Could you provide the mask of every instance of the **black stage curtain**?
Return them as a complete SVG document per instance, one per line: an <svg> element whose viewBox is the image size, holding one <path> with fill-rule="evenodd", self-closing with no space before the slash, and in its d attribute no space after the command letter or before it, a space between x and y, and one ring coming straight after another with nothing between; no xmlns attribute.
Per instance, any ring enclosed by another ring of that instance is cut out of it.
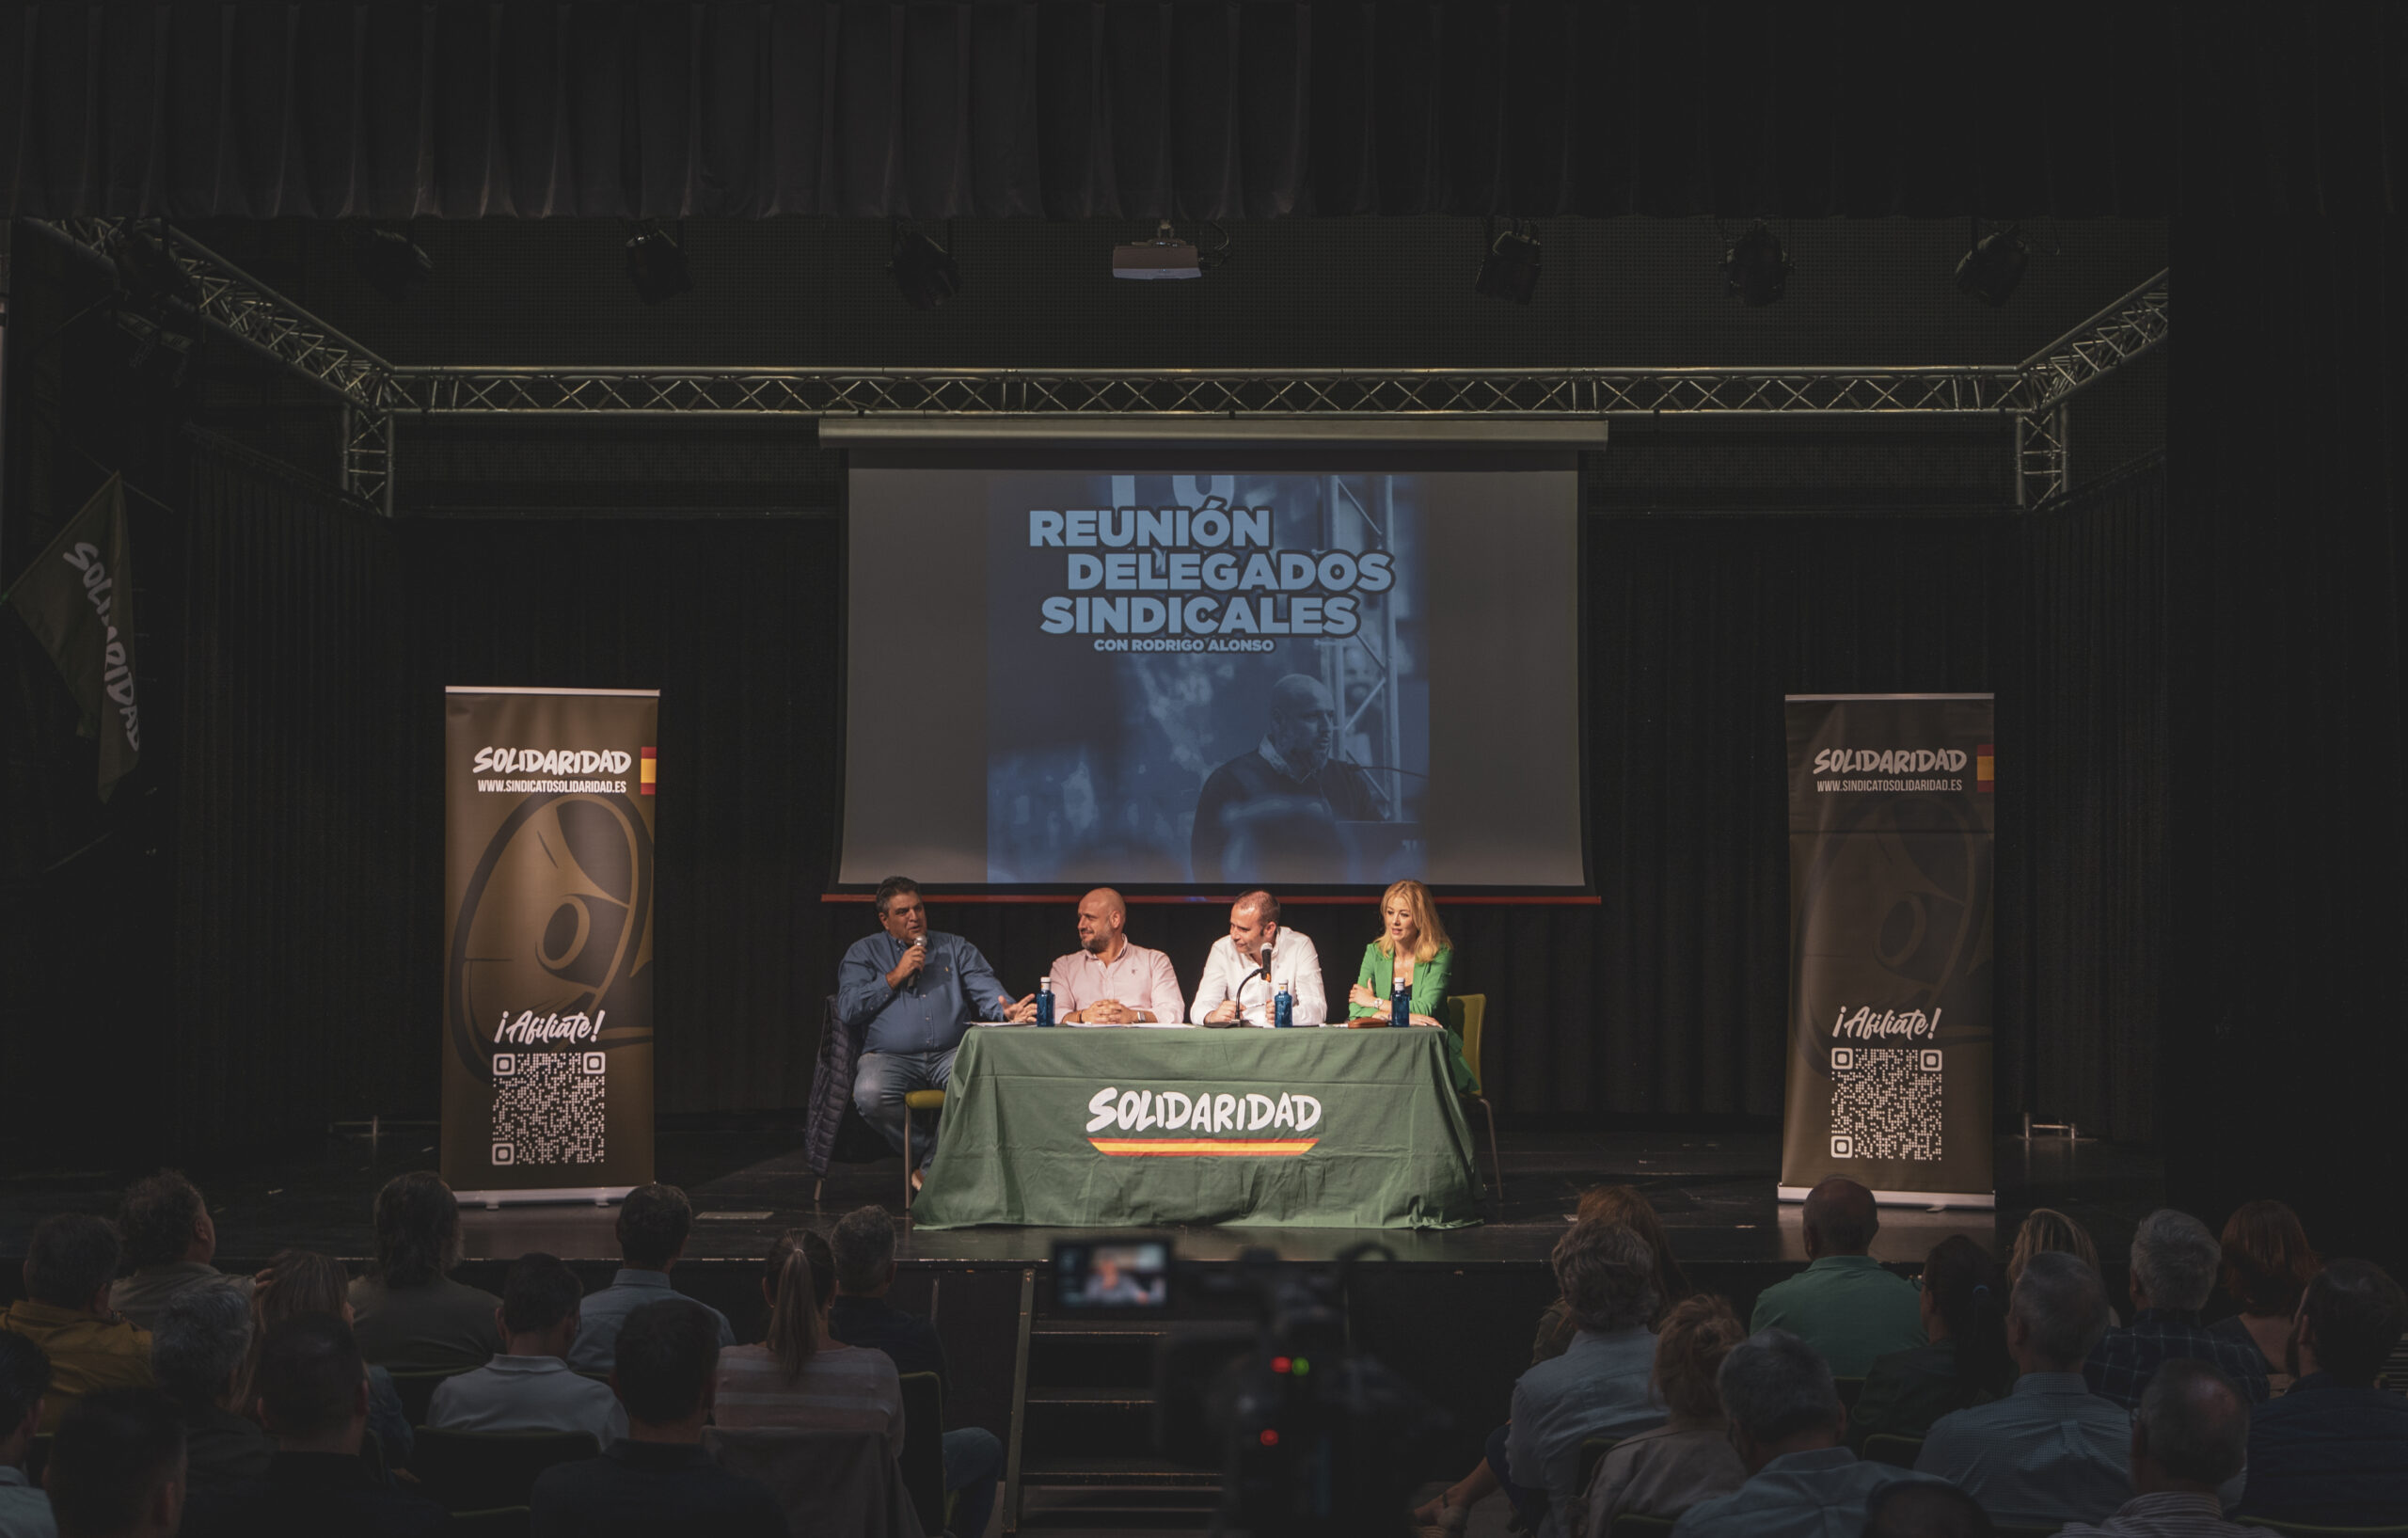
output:
<svg viewBox="0 0 2408 1538"><path fill-rule="evenodd" d="M38 0L0 6L0 154L6 212L49 217L100 214L251 216L855 215L1233 218L1293 214L2161 216L2173 173L2165 47L2178 12L2169 4L2028 6L2007 14L1907 0L1839 7L1588 0L1214 0L752 4L604 0L124 5ZM2263 8L2289 27L2319 7Z"/></svg>

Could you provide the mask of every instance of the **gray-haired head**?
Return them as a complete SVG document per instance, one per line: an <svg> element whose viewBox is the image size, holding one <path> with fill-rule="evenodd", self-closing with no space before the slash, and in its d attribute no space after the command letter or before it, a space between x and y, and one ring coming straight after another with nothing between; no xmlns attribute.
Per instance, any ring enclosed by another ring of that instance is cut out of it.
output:
<svg viewBox="0 0 2408 1538"><path fill-rule="evenodd" d="M253 1320L248 1299L231 1283L211 1283L185 1288L170 1297L152 1332L151 1365L157 1387L187 1410L199 1410L217 1403L240 1371L249 1349Z"/></svg>
<svg viewBox="0 0 2408 1538"><path fill-rule="evenodd" d="M2030 1256L2013 1290L2008 1316L2025 1331L2028 1348L2040 1371L2077 1372L2108 1325L2109 1308L2103 1280L2094 1268L2071 1253L2050 1251Z"/></svg>
<svg viewBox="0 0 2408 1538"><path fill-rule="evenodd" d="M1731 1423L1759 1445L1779 1443L1808 1430L1828 1428L1835 1434L1844 1426L1844 1412L1830 1370L1822 1356L1791 1332L1767 1327L1734 1347L1718 1373L1718 1388L1724 1411Z"/></svg>
<svg viewBox="0 0 2408 1538"><path fill-rule="evenodd" d="M2249 1404L2231 1378L2209 1363L2187 1357L2171 1359L2161 1365L2142 1396L2138 1413L2147 1455L2168 1475L2199 1490L2213 1490L2241 1471L2244 1464L2250 1423Z"/></svg>
<svg viewBox="0 0 2408 1538"><path fill-rule="evenodd" d="M2199 1219L2170 1208L2150 1213L2138 1226L2131 1249L2131 1269L2150 1308L2192 1311L2203 1308L2214 1287L2222 1259L2221 1245Z"/></svg>
<svg viewBox="0 0 2408 1538"><path fill-rule="evenodd" d="M1580 1328L1605 1334L1645 1325L1653 1319L1660 1302L1655 1285L1655 1257L1651 1246L1628 1226L1593 1218L1575 1225L1556 1245L1551 1259L1559 1285L1573 1318Z"/></svg>

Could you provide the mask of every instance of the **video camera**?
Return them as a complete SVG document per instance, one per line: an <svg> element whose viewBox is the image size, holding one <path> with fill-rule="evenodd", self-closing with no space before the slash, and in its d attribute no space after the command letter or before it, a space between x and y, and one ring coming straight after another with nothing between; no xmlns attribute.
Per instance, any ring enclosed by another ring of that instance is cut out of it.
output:
<svg viewBox="0 0 2408 1538"><path fill-rule="evenodd" d="M1056 1245L1054 1295L1066 1308L1164 1308L1175 1292L1209 1308L1214 1303L1249 1305L1254 1320L1173 1324L1158 1347L1155 1376L1156 1443L1165 1457L1223 1472L1217 1532L1251 1538L1282 1538L1289 1534L1393 1535L1404 1530L1408 1500L1451 1421L1443 1411L1382 1363L1351 1346L1344 1305L1354 1267L1367 1255L1396 1258L1376 1241L1351 1245L1328 1267L1286 1263L1268 1249L1246 1249L1232 1265L1177 1262L1166 1240Z"/></svg>

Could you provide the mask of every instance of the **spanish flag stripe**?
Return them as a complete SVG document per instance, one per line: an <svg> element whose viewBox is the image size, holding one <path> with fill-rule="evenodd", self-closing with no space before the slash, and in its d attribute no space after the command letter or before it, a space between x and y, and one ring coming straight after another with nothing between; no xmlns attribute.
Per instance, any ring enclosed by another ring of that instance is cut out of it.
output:
<svg viewBox="0 0 2408 1538"><path fill-rule="evenodd" d="M1231 1156L1250 1157L1300 1155L1317 1144L1318 1138L1274 1140L1172 1139L1088 1139L1102 1153L1117 1156Z"/></svg>

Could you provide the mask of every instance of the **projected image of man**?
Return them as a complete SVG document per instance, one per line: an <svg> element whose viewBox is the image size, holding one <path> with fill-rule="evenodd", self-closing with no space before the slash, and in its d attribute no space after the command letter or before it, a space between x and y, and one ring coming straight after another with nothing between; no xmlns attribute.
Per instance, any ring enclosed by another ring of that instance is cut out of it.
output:
<svg viewBox="0 0 2408 1538"><path fill-rule="evenodd" d="M1269 692L1269 730L1257 747L1222 764L1208 777L1199 795L1191 839L1191 858L1196 880L1210 882L1262 877L1328 880L1341 869L1344 854L1335 823L1387 820L1392 816L1387 799L1366 769L1335 756L1339 712L1327 689L1317 679L1293 673L1279 679Z"/></svg>
<svg viewBox="0 0 2408 1538"><path fill-rule="evenodd" d="M1127 904L1117 891L1098 888L1082 898L1076 915L1081 948L1055 959L1049 976L1060 1023L1070 1025L1183 1025L1184 1000L1172 964L1166 954L1133 944L1126 940Z"/></svg>
<svg viewBox="0 0 2408 1538"><path fill-rule="evenodd" d="M904 1098L908 1091L946 1088L955 1051L970 1023L982 1018L1025 1019L1033 1010L1032 1000L1012 1001L977 948L958 936L930 931L919 889L909 878L890 877L878 887L874 906L881 929L849 947L838 972L837 1010L839 1028L863 1033L854 1078L853 1101L862 1117L899 1152L904 1152ZM923 1117L912 1129L917 1165L924 1169L935 1150L937 1118Z"/></svg>
<svg viewBox="0 0 2408 1538"><path fill-rule="evenodd" d="M1317 948L1308 935L1282 926L1278 898L1259 888L1243 895L1231 908L1228 933L1213 943L1189 1016L1198 1025L1274 1026L1275 992L1284 986L1291 991L1292 1026L1320 1026L1327 1020L1327 1007Z"/></svg>

